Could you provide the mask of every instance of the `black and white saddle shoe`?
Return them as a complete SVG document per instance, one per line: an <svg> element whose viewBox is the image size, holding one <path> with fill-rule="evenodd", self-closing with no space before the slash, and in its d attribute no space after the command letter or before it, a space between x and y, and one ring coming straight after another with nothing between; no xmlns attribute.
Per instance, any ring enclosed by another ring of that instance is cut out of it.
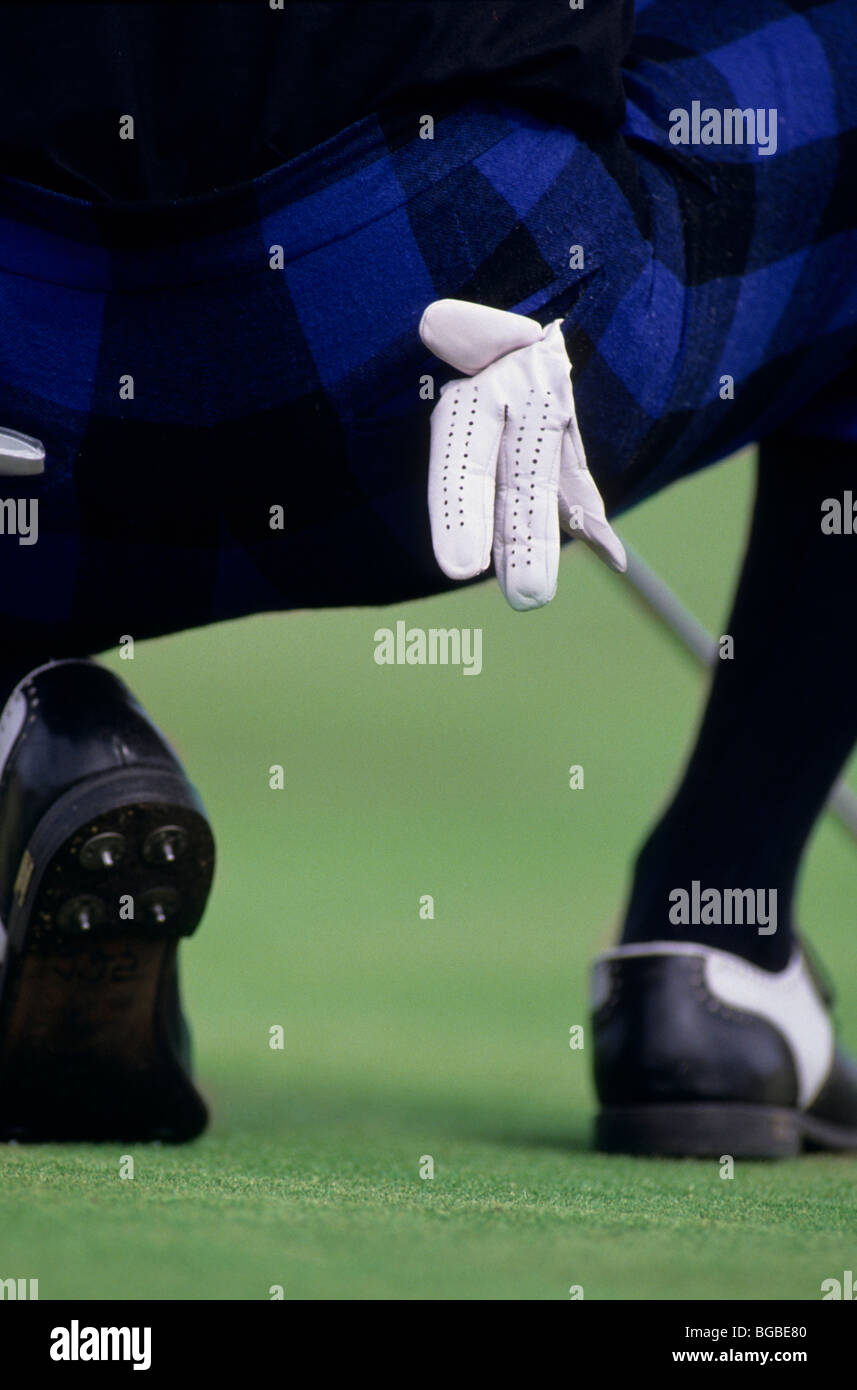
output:
<svg viewBox="0 0 857 1390"><path fill-rule="evenodd" d="M691 943L654 942L617 947L595 962L592 983L592 1014L595 1081L601 1107L596 1126L596 1146L604 1151L651 1155L775 1157L794 1156L805 1148L857 1150L857 1065L836 1046L831 1016L832 994L817 967L798 944L785 971L773 974L730 953Z"/></svg>
<svg viewBox="0 0 857 1390"><path fill-rule="evenodd" d="M214 844L202 804L164 738L117 676L87 660L52 662L29 673L10 694L0 720L0 1140L189 1140L204 1129L208 1112L190 1079L189 1038L178 998L177 942L194 931L203 913L213 874Z"/></svg>

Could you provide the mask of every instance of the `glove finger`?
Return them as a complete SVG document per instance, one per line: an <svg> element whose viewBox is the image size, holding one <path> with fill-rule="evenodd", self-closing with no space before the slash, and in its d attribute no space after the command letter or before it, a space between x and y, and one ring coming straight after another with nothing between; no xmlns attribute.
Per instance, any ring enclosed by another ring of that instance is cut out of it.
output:
<svg viewBox="0 0 857 1390"><path fill-rule="evenodd" d="M624 573L627 567L627 559L622 543L608 522L600 493L586 465L575 423L567 428L563 437L559 486L559 522L567 534L581 538L615 572Z"/></svg>
<svg viewBox="0 0 857 1390"><path fill-rule="evenodd" d="M527 391L521 398L524 403L519 412L507 411L507 422L500 444L494 519L494 563L499 583L508 602L515 610L522 611L546 605L556 594L560 548L557 495L562 433L556 424L549 425L547 405L533 393Z"/></svg>
<svg viewBox="0 0 857 1390"><path fill-rule="evenodd" d="M499 444L505 417L504 407L488 390L467 378L447 383L432 414L428 493L429 512L434 552L440 568L449 578L469 579L486 570L490 562L494 514L495 481Z"/></svg>

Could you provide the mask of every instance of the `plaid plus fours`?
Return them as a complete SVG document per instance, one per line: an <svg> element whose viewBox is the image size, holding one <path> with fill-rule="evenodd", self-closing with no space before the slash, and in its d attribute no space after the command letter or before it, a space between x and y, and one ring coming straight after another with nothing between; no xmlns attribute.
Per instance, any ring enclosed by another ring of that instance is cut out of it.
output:
<svg viewBox="0 0 857 1390"><path fill-rule="evenodd" d="M448 587L432 556L425 499L430 401L420 387L426 373L439 385L451 375L421 345L416 328L427 302L448 295L564 322L581 431L594 477L614 512L790 421L807 433L855 437L857 410L846 380L857 340L857 22L852 2L692 5L654 0L638 5L636 37L626 61L627 123L614 138L595 144L519 111L479 105L443 116L431 130L418 116L362 120L322 146L243 187L174 205L91 205L7 179L0 181L0 425L39 437L48 453L43 476L0 479L2 496L39 499L38 544L0 544L0 616L7 639L96 650L129 633L139 637L262 610L393 602ZM732 143L705 143L719 121ZM271 529L272 508L282 506L283 529Z"/></svg>

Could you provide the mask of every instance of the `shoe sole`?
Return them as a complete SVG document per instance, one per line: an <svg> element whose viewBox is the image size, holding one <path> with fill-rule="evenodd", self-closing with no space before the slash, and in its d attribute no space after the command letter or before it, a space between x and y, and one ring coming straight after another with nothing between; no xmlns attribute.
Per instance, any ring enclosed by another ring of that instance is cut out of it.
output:
<svg viewBox="0 0 857 1390"><path fill-rule="evenodd" d="M121 769L85 780L58 800L40 821L20 862L7 929L6 955L0 976L0 1139L20 1141L185 1141L196 1137L207 1125L207 1108L184 1071L176 1051L184 1041L171 1034L171 1019L177 1015L177 941L193 933L204 911L213 876L215 843L200 803L184 780L160 769ZM93 859L94 847L109 846L112 864Z"/></svg>
<svg viewBox="0 0 857 1390"><path fill-rule="evenodd" d="M857 1150L857 1130L830 1124L793 1109L733 1104L675 1104L604 1108L596 1119L595 1147L604 1152L637 1155L684 1157L706 1157L781 1158L798 1156L804 1149L851 1151Z"/></svg>

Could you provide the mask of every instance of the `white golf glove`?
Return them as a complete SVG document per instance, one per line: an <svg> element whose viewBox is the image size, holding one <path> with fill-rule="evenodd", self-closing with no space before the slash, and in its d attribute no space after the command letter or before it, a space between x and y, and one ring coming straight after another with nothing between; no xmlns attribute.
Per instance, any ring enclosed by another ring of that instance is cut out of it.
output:
<svg viewBox="0 0 857 1390"><path fill-rule="evenodd" d="M428 496L433 545L438 564L449 578L473 578L489 566L492 549L497 576L504 595L515 610L544 606L556 593L560 545L559 527L585 541L613 569L622 573L627 566L624 548L607 521L602 498L589 472L576 419L568 356L558 319L545 328L531 318L463 301L446 299L429 304L418 328L423 342L438 357L468 375L445 384L432 414Z"/></svg>

